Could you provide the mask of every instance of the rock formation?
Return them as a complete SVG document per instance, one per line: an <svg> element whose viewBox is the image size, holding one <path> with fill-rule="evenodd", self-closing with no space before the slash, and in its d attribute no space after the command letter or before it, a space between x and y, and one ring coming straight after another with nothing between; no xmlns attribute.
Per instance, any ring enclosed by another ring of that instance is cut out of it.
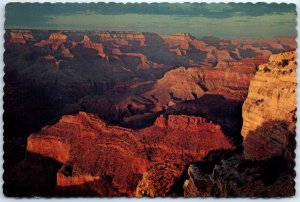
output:
<svg viewBox="0 0 300 202"><path fill-rule="evenodd" d="M135 196L140 197L146 196L153 197L165 197L169 195L172 190L172 186L177 182L184 171L184 166L167 162L168 163L157 164L152 167L146 172L144 173L142 178L139 182L137 186Z"/></svg>
<svg viewBox="0 0 300 202"><path fill-rule="evenodd" d="M175 33L177 34L167 35L162 35L162 38L167 45L171 48L177 48L185 50L189 49L189 43L195 38L189 34L185 33Z"/></svg>
<svg viewBox="0 0 300 202"><path fill-rule="evenodd" d="M258 70L250 84L248 96L243 105L242 113L243 117L243 123L242 130L244 150L231 152L222 151L212 152L206 156L204 160L189 166L188 171L189 178L184 182L184 195L188 197L201 196L242 197L289 197L295 194L294 184L295 171L294 173L295 157L294 152L295 148L296 100L295 92L296 88L296 55L294 51L273 55L269 58L269 62L259 66Z"/></svg>
<svg viewBox="0 0 300 202"><path fill-rule="evenodd" d="M243 143L244 147L244 154L246 158L262 160L272 157L281 155L289 152L288 147L291 135L294 139L295 133L295 129L296 117L295 113L296 109L296 56L295 51L284 53L273 55L269 58L269 63L260 65L259 68L250 84L248 96L243 105L243 123L242 134L244 139Z"/></svg>
<svg viewBox="0 0 300 202"><path fill-rule="evenodd" d="M100 43L93 43L87 35L84 35L83 40L81 43L83 44L83 47L87 48L91 48L96 50L97 51L99 56L103 58L107 57L106 56L106 54L104 52L104 48L102 44Z"/></svg>
<svg viewBox="0 0 300 202"><path fill-rule="evenodd" d="M138 41L140 46L145 46L145 37L144 33L138 32L99 32L101 33L97 34L99 36L100 40L107 41L117 41L117 43L122 44L127 44L129 43L125 41L131 40Z"/></svg>
<svg viewBox="0 0 300 202"><path fill-rule="evenodd" d="M26 44L26 42L30 41L34 41L34 36L33 38L32 34L30 30L13 30L8 34L10 35L9 38L9 42L12 43L17 43Z"/></svg>
<svg viewBox="0 0 300 202"><path fill-rule="evenodd" d="M36 42L34 45L34 46L41 47L46 46L50 46L52 50L53 51L57 50L63 43L67 41L68 37L67 35L63 34L60 32L56 33L51 33L48 39L46 40L41 40L40 42Z"/></svg>
<svg viewBox="0 0 300 202"><path fill-rule="evenodd" d="M156 110L160 110L174 105L179 102L189 100L194 100L199 98L205 94L218 94L230 99L239 100L243 101L246 97L248 92L248 88L250 81L254 76L257 66L266 60L262 57L256 57L251 59L247 59L237 62L219 62L215 68L203 67L186 68L182 67L169 71L160 79L156 83L152 90L144 94L144 96L153 101L156 106Z"/></svg>
<svg viewBox="0 0 300 202"><path fill-rule="evenodd" d="M209 151L219 149L234 149L232 145L223 134L219 126L208 122L202 118L182 115L178 116L170 115L167 119L161 116L157 120L154 126L135 131L117 126L111 126L102 120L91 114L81 112L75 116L68 115L61 118L59 122L52 126L46 127L40 131L29 136L27 147L27 152L38 154L42 156L51 158L65 165L57 172L57 185L59 190L65 190L69 187L90 185L88 188L104 196L110 195L113 196L121 195L134 196L134 195L161 196L168 194L175 181L179 179L183 172L183 166L194 161L201 160ZM109 187L107 193L101 193L104 189L103 184L96 182L105 178L109 179L105 185ZM156 184L159 177L162 184Z"/></svg>
<svg viewBox="0 0 300 202"><path fill-rule="evenodd" d="M205 160L189 166L188 171L189 179L184 182L184 197L191 197L199 196L206 197L274 197L287 197L295 195L294 188L294 175L288 167L283 158L274 158L267 161L252 161L243 158L242 154L230 154L230 152L219 151L217 152L213 152L205 158Z"/></svg>

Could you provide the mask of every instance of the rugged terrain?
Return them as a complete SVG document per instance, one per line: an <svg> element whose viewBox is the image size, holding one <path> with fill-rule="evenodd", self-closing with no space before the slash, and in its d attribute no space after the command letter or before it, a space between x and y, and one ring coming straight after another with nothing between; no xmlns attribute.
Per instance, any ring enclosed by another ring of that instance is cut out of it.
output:
<svg viewBox="0 0 300 202"><path fill-rule="evenodd" d="M266 61L270 54L296 48L295 39L290 38L258 39L221 39L211 36L198 39L188 34L182 33L170 35L160 35L153 33L115 32L85 32L30 30L7 30L5 37L5 84L4 92L5 110L4 119L7 120L5 126L8 136L23 136L40 129L51 120L58 119L61 115L83 111L95 113L106 120L126 126L131 125L135 115L142 115L146 113L159 111L181 101L198 99L204 93L220 94L240 100L244 100L247 94L247 87L256 70L256 66ZM16 122L20 124L18 128L10 124ZM188 67L185 72L181 66ZM176 83L179 78L182 83ZM18 94L18 101L14 98ZM190 76L195 73L199 76ZM152 118L151 124L156 119Z"/></svg>
<svg viewBox="0 0 300 202"><path fill-rule="evenodd" d="M293 51L270 56L268 63L260 65L254 77L250 84L248 96L243 105L243 112L242 110L243 122L242 131L244 148L243 153L239 152L213 152L206 156L205 160L189 166L188 170L189 178L184 184L184 195L188 197L197 196L247 197L281 197L292 196L295 194L294 183L295 148L296 100L295 92L296 90L296 67L297 67L295 51Z"/></svg>
<svg viewBox="0 0 300 202"><path fill-rule="evenodd" d="M293 176L291 175L294 144L295 118L296 55L294 51L285 52L296 48L295 38L281 37L266 39L220 39L213 36L208 36L198 39L186 33L178 33L170 35L160 35L153 33L127 32L94 32L30 30L7 30L5 35L4 118L5 159L4 188L5 194L11 196L54 196L86 195L91 196L261 196L267 195L279 196L276 182L286 188L280 196L293 195ZM275 180L268 181L270 176L262 174L257 176L266 176L268 185L259 192L251 188L251 182L259 188L265 186L265 181L260 177L252 177L253 173L268 173L271 166L277 166ZM224 184L230 177L232 183L228 189ZM238 178L242 183L237 185ZM44 184L48 189L41 188Z"/></svg>
<svg viewBox="0 0 300 202"><path fill-rule="evenodd" d="M81 112L75 116L71 115L64 116L54 125L45 127L40 131L29 136L27 144L27 152L35 154L52 159L64 165L57 171L56 178L56 183L52 189L56 188L58 192L63 195L69 191L79 190L84 193L84 191L92 192L99 196L135 196L135 192L139 193L138 195L161 196L167 196L172 191L172 187L175 181L179 179L184 173L184 166L192 162L200 160L207 155L209 151L220 149L232 150L234 147L222 132L220 126L212 123L200 117L187 116L183 115L171 115L166 118L162 116L158 117L153 126L142 129L136 131L116 126L111 126L94 115ZM28 194L34 194L31 189L31 185L19 183L17 186L19 190L27 191ZM144 178L150 175L159 180L147 181L147 185L143 184L145 180ZM30 162L30 158L26 158L21 164ZM164 172L171 172L171 176L163 174ZM43 175L43 171L35 174L38 175ZM160 169L156 169L161 165L163 173ZM20 181L24 178L20 175ZM136 189L138 182L140 186ZM22 173L21 169L18 173Z"/></svg>

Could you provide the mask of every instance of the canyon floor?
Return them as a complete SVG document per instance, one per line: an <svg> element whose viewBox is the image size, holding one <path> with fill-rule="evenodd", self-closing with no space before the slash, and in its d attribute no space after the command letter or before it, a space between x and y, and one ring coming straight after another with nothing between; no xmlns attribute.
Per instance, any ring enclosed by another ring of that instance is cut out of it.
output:
<svg viewBox="0 0 300 202"><path fill-rule="evenodd" d="M4 118L4 195L12 197L53 196L81 196L116 197L120 196L141 197L145 196L152 197L286 197L294 195L294 162L296 111L296 40L291 37L261 38L234 38L222 39L210 35L199 39L187 33L177 33L169 35L161 35L154 33L126 32L61 31L14 29L8 29L5 35Z"/></svg>

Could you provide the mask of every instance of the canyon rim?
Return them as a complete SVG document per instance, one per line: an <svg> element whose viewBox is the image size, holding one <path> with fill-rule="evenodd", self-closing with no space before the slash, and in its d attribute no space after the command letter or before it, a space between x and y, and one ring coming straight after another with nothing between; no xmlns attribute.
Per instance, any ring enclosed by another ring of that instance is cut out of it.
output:
<svg viewBox="0 0 300 202"><path fill-rule="evenodd" d="M66 3L7 3L5 12L4 93L4 159L3 190L6 197L215 197L290 197L295 195L295 179L296 115L297 59L296 4L238 3L158 3L146 4L126 3Z"/></svg>

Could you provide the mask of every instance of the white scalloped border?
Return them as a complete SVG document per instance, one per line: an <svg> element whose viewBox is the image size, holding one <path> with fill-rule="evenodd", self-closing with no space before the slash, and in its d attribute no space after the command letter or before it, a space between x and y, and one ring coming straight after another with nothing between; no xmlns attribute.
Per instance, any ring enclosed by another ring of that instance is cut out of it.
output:
<svg viewBox="0 0 300 202"><path fill-rule="evenodd" d="M3 121L2 117L3 113L3 99L4 91L3 93L4 83L3 79L4 73L4 64L3 60L4 46L4 36L3 38L5 32L4 28L5 16L5 5L10 2L31 3L94 3L103 2L108 3L112 2L119 3L164 3L183 3L187 2L192 3L249 3L256 3L260 2L269 3L289 3L296 4L297 20L297 25L296 29L298 34L297 35L297 54L300 53L300 39L299 35L300 31L300 0L254 0L250 1L232 0L97 0L88 1L80 0L38 0L0 0L0 45L0 68L1 66L0 75L1 80L0 83L0 92L1 96L0 103L0 112L1 116L0 123L0 134L4 135L3 134ZM3 184L3 153L3 135L0 139L0 184L1 190L0 197L0 201L16 201L22 200L31 201L36 199L28 199L6 198L3 194L3 190L2 186ZM143 201L154 200L146 198L138 199L126 198L83 198L45 199L39 199L42 200L52 201L61 200L72 200L81 201L90 200L113 201L136 200ZM300 175L296 175L295 179L295 185L296 193L295 197L281 199L281 201L300 201ZM296 72L298 72L297 77L298 84L297 87L297 117L300 117L300 70L299 65ZM300 144L298 144L295 151L296 155L296 161L295 170L296 174L300 171ZM296 131L296 142L300 143L300 124L298 120ZM205 200L216 201L234 200L234 199L222 199L208 198ZM204 198L198 198L188 199L180 198L175 201L197 200L201 200ZM243 201L254 202L253 199L239 198L235 199L236 200ZM170 201L175 199L166 198L168 199L162 199L165 201ZM300 60L300 54L298 54L297 60L298 64ZM266 199L255 199L255 202L261 201ZM161 198L157 198L155 199L161 200ZM279 199L271 199L271 201Z"/></svg>

